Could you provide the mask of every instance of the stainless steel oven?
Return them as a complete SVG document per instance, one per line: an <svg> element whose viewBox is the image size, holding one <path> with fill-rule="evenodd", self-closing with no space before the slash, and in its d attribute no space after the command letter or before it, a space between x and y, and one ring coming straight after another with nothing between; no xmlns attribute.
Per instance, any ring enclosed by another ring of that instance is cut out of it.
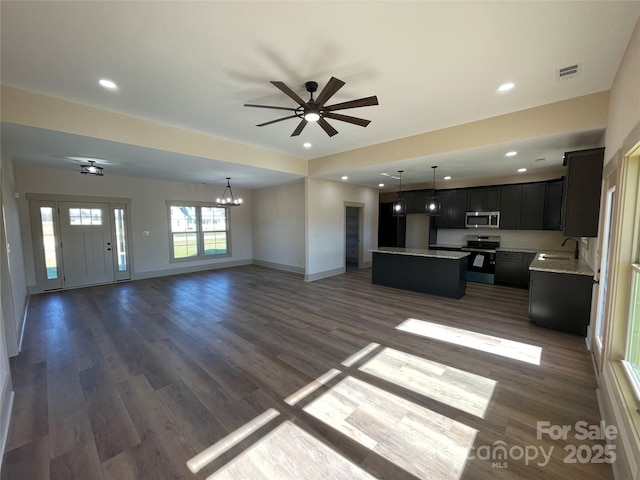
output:
<svg viewBox="0 0 640 480"><path fill-rule="evenodd" d="M500 236L467 235L467 247L462 247L462 251L469 252L467 268L467 280L482 283L494 284L495 273L496 251L500 244Z"/></svg>
<svg viewBox="0 0 640 480"><path fill-rule="evenodd" d="M465 223L466 228L499 228L500 212L466 212Z"/></svg>

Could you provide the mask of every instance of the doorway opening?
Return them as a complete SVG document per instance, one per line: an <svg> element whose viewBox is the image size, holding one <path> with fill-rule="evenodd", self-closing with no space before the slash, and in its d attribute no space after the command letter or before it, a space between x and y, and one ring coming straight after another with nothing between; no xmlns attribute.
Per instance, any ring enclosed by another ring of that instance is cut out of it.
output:
<svg viewBox="0 0 640 480"><path fill-rule="evenodd" d="M363 221L362 217L363 211L363 207L359 206L347 205L345 207L345 270L359 268L362 264L362 244L361 240L362 236L362 227Z"/></svg>

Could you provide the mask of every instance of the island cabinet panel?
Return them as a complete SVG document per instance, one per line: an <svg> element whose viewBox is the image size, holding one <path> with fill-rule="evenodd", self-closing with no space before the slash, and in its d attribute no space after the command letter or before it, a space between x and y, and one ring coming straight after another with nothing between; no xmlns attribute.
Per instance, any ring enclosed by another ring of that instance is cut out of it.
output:
<svg viewBox="0 0 640 480"><path fill-rule="evenodd" d="M591 301L593 278L589 276L539 271L533 270L531 274L529 297L529 319L539 326L582 336L586 336L590 317Z"/></svg>
<svg viewBox="0 0 640 480"><path fill-rule="evenodd" d="M592 149L565 153L564 162L567 168L567 174L565 178L563 228L564 235L570 237L596 237L598 233L598 228L604 148Z"/></svg>
<svg viewBox="0 0 640 480"><path fill-rule="evenodd" d="M372 261L372 283L378 285L458 299L465 295L466 288L467 257L455 258L443 258L385 253L381 253L374 251Z"/></svg>

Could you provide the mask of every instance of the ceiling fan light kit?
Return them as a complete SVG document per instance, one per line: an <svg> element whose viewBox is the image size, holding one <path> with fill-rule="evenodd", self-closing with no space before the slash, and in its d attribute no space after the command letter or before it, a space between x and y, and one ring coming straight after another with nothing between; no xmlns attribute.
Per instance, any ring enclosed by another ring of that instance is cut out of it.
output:
<svg viewBox="0 0 640 480"><path fill-rule="evenodd" d="M80 173L84 175L95 176L104 176L103 167L95 165L95 161L90 160L88 164L84 164L80 166L81 168Z"/></svg>
<svg viewBox="0 0 640 480"><path fill-rule="evenodd" d="M295 108L252 104L244 104L244 106L250 107L283 110L293 112L291 115L256 125L261 127L289 119L299 118L301 121L293 132L291 136L298 136L309 122L316 123L322 128L329 137L335 136L338 132L326 119L336 120L364 127L369 124L370 120L337 113L334 111L355 108L378 105L378 100L376 96L367 97L331 105L325 107L325 103L346 83L332 76L315 100L314 95L318 88L318 83L314 81L305 82L305 87L310 96L309 101L305 101L283 82L274 81L270 82L299 105Z"/></svg>

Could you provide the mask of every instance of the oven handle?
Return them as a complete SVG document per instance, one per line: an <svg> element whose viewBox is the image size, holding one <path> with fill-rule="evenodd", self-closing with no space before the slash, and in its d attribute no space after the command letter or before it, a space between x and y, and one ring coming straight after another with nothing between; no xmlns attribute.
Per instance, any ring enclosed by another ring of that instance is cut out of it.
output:
<svg viewBox="0 0 640 480"><path fill-rule="evenodd" d="M479 253L491 253L495 254L497 250L481 249L467 247L463 247L462 246L461 251Z"/></svg>

